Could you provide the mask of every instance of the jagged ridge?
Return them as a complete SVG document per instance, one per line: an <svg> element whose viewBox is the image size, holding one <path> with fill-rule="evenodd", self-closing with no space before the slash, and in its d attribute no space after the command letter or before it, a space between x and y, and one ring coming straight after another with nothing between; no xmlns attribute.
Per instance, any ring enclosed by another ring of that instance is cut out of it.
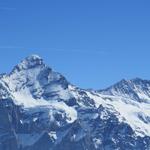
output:
<svg viewBox="0 0 150 150"><path fill-rule="evenodd" d="M150 150L150 90L150 82L142 79L124 80L104 90L97 91L91 90L84 90L76 87L69 83L64 76L54 71L44 63L40 57L36 55L33 55L26 58L17 65L10 74L1 75L0 80L0 150L65 150L79 150L108 150L112 149L131 150Z"/></svg>

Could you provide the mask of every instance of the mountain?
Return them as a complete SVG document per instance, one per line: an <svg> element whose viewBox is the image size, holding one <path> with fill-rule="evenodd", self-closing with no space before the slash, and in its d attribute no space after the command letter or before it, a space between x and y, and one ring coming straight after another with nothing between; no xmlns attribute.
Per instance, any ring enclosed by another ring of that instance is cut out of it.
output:
<svg viewBox="0 0 150 150"><path fill-rule="evenodd" d="M44 63L40 57L36 55L31 55L22 61L8 74L1 74L0 77L0 150L150 150L150 81L137 78L132 80L123 80L112 86L106 89L97 91L93 90L85 90L77 87L68 82L66 78L60 74L54 71Z"/></svg>
<svg viewBox="0 0 150 150"><path fill-rule="evenodd" d="M137 78L130 80L126 80L124 79L119 82L116 84L104 90L99 91L103 93L105 94L105 93L110 95L114 95L123 96L127 98L129 98L137 101L146 102L150 102L150 81L146 80L143 80L139 78Z"/></svg>

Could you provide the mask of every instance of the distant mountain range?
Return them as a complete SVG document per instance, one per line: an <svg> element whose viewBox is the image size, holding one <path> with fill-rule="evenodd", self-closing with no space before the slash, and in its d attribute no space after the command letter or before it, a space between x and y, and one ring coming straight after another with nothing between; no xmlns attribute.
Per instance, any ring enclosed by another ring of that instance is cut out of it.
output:
<svg viewBox="0 0 150 150"><path fill-rule="evenodd" d="M87 90L81 89L69 83L64 76L54 71L44 63L40 57L36 55L31 55L22 61L8 74L1 74L0 77L0 150L150 150L150 81L137 78L130 80L122 80L106 89L97 91L93 90Z"/></svg>

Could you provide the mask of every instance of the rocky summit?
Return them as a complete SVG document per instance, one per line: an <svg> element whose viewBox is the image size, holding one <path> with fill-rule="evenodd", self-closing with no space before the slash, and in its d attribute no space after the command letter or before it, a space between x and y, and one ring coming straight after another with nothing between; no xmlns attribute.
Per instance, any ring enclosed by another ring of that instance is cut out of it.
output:
<svg viewBox="0 0 150 150"><path fill-rule="evenodd" d="M150 150L150 81L137 78L130 80L126 80L124 79L106 89L100 90L85 90L73 85L62 75L54 71L44 63L44 61L38 55L31 55L23 60L17 65L14 68L9 74L1 74L0 77L0 150Z"/></svg>

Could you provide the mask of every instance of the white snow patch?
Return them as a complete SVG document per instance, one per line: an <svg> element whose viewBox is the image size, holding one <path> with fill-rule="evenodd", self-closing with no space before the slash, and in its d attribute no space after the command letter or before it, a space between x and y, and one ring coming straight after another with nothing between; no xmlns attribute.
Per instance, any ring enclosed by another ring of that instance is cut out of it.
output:
<svg viewBox="0 0 150 150"><path fill-rule="evenodd" d="M34 99L31 94L29 90L28 89L24 89L18 92L14 92L13 94L15 102L14 100L14 102L18 105L23 105L25 109L26 108L39 107L43 106L47 108L49 108L50 112L49 110L50 116L53 116L51 111L54 109L50 109L53 108L57 110L61 110L66 113L68 123L70 123L74 122L77 118L77 112L74 108L67 105L62 101L61 102L55 101L47 101L44 99L43 98L39 99ZM51 117L51 119L55 119L53 118Z"/></svg>
<svg viewBox="0 0 150 150"><path fill-rule="evenodd" d="M141 118L137 115L139 114L143 114L142 115L150 117L150 104L148 103L141 103L131 100L133 99L128 99L117 96L104 95L100 94L97 96L94 95L89 92L87 92L88 96L94 100L97 107L101 104L105 107L110 108L108 107L113 107L120 115L117 116L119 120L120 121L124 121L128 123L132 128L135 132L136 134L142 137L146 135L149 136L150 136L150 122L147 122L147 123L140 119Z"/></svg>
<svg viewBox="0 0 150 150"><path fill-rule="evenodd" d="M57 135L55 131L52 131L48 133L49 137L55 141L56 139L57 141Z"/></svg>
<svg viewBox="0 0 150 150"><path fill-rule="evenodd" d="M69 122L67 123L71 123L74 122L77 118L77 111L72 107L70 107L63 102L59 102L55 103L57 102L53 102L50 104L56 108L56 109L60 109L65 110L67 117L68 118L70 119L66 120Z"/></svg>
<svg viewBox="0 0 150 150"><path fill-rule="evenodd" d="M29 90L28 89L24 89L18 92L14 92L13 94L14 98L14 102L18 105L22 105L26 108L28 108L38 106L42 106L46 105L45 106L49 104L48 101L41 99L34 99L31 94Z"/></svg>
<svg viewBox="0 0 150 150"><path fill-rule="evenodd" d="M102 142L100 139L95 138L93 139L95 148L98 149L99 147L100 144L101 146Z"/></svg>

